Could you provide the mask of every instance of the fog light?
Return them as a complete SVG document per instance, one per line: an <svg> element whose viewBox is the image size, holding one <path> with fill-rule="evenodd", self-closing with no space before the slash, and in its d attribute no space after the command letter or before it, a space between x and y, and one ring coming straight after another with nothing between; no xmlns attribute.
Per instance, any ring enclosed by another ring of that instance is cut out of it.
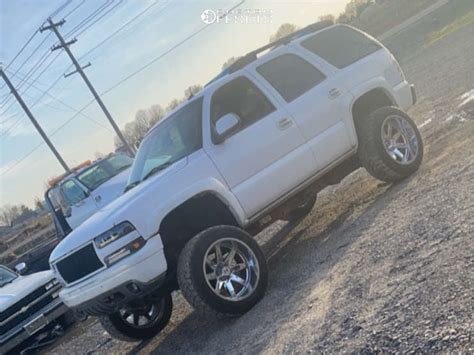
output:
<svg viewBox="0 0 474 355"><path fill-rule="evenodd" d="M142 238L144 237L140 237L113 253L105 258L105 261L108 267L114 264L132 254L141 249L146 243L146 241Z"/></svg>

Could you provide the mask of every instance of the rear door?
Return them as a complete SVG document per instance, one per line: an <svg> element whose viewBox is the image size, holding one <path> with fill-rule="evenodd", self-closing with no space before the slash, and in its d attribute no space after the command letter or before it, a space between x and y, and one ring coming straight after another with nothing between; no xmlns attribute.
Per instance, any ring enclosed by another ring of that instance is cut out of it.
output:
<svg viewBox="0 0 474 355"><path fill-rule="evenodd" d="M316 161L316 172L323 169L356 147L356 139L349 108L352 97L346 89L331 79L332 72L312 61L302 53L290 47L290 52L287 46L269 53L267 61L253 65L253 71L259 79L267 83L275 95L301 130L303 136L313 153Z"/></svg>
<svg viewBox="0 0 474 355"><path fill-rule="evenodd" d="M253 216L283 195L300 184L312 174L315 164L313 155L306 144L301 132L287 111L279 106L275 98L268 94L264 86L256 82L245 73L237 73L226 78L218 88L206 97L204 105L204 113L205 149L219 170L231 190L240 202L248 216ZM220 144L213 143L211 137L217 120L230 112L239 116L242 123L239 130Z"/></svg>

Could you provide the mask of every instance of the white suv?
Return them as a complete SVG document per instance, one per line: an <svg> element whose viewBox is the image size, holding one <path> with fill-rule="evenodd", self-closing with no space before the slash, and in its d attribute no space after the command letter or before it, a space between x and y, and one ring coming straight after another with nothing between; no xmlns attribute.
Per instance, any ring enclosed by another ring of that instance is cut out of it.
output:
<svg viewBox="0 0 474 355"><path fill-rule="evenodd" d="M66 304L77 311L98 316L106 330L119 339L136 340L153 336L168 323L172 307L170 293L178 288L193 307L201 312L237 315L249 311L263 296L267 281L266 261L258 245L250 236L276 219L296 219L311 210L318 192L327 186L336 183L356 169L363 167L376 178L390 182L398 181L414 173L420 166L423 154L422 140L416 126L403 111L416 102L415 93L392 54L381 44L369 36L348 26L317 23L281 40L247 54L149 131L139 149L132 167L127 192L81 225L56 247L50 258L51 265L64 285L60 295Z"/></svg>

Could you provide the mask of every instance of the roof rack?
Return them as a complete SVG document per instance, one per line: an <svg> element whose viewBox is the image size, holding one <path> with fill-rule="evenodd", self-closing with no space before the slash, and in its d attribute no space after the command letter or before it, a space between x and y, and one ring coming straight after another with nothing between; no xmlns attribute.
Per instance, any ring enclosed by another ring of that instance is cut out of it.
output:
<svg viewBox="0 0 474 355"><path fill-rule="evenodd" d="M334 22L331 20L325 20L327 21L322 21L311 24L300 30L296 31L289 35L268 44L253 51L248 53L239 59L227 68L226 71L229 74L241 69L251 63L257 59L257 55L262 52L275 47L286 44L297 38L301 37L308 34L313 33L334 25Z"/></svg>

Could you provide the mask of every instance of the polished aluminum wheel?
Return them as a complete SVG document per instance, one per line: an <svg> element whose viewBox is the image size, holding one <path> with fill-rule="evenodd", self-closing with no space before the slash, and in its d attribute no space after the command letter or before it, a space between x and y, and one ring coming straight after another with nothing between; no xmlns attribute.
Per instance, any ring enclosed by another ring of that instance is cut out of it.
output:
<svg viewBox="0 0 474 355"><path fill-rule="evenodd" d="M151 303L145 303L142 305L136 305L138 306L124 308L119 310L119 314L121 319L131 327L139 329L148 328L152 326L157 322L158 322L163 315L165 307L165 300L161 299L157 304Z"/></svg>
<svg viewBox="0 0 474 355"><path fill-rule="evenodd" d="M215 242L207 249L203 263L203 269L205 278L208 285L215 294L224 299L230 301L240 301L250 296L255 289L259 281L259 263L253 251L248 246L238 239L230 238L224 238Z"/></svg>
<svg viewBox="0 0 474 355"><path fill-rule="evenodd" d="M405 118L397 115L390 115L384 121L381 129L382 141L386 151L393 160L402 165L407 165L412 163L417 157L419 150L419 144L417 135L414 128L412 126Z"/></svg>

